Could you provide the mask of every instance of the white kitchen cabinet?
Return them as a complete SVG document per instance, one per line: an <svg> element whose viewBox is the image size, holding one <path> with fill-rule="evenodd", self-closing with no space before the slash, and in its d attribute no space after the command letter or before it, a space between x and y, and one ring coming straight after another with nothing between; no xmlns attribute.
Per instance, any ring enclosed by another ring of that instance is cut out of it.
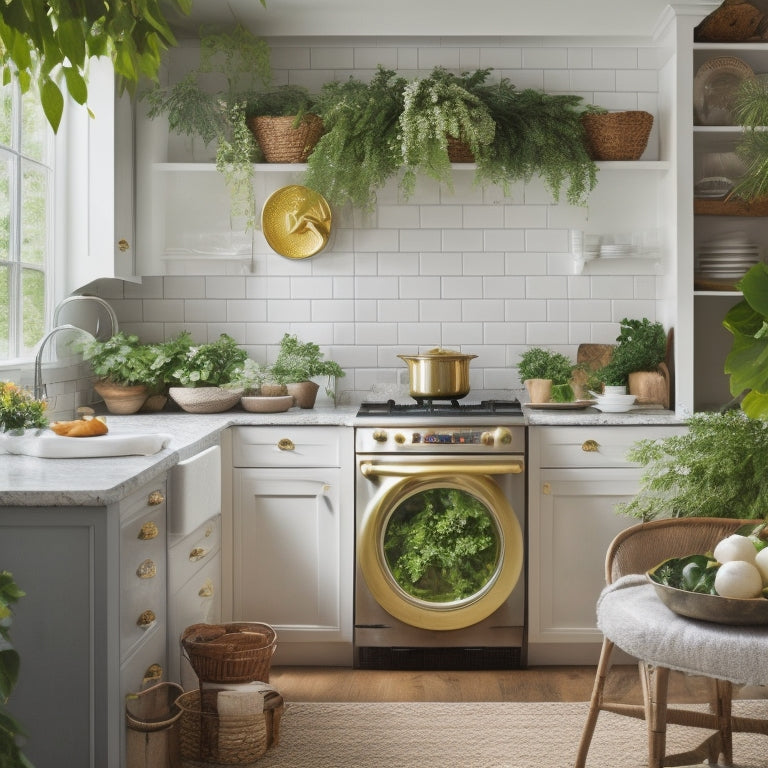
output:
<svg viewBox="0 0 768 768"><path fill-rule="evenodd" d="M118 768L125 765L124 698L166 675L166 477L159 476L115 505L91 507L3 507L0 511L0 567L11 572L26 596L16 606L12 632L13 643L21 655L20 678L7 707L29 734L24 751L36 768L59 768L65 755L67 765L92 768Z"/></svg>
<svg viewBox="0 0 768 768"><path fill-rule="evenodd" d="M325 664L352 665L353 496L351 476L353 463L352 430L332 427L285 427L235 427L232 431L232 499L231 536L232 594L231 617L234 621L258 621L272 625L278 633L278 648L273 662L281 664Z"/></svg>
<svg viewBox="0 0 768 768"><path fill-rule="evenodd" d="M629 426L579 426L557 427L531 427L529 434L529 580L529 664L587 664L596 662L602 637L596 626L595 612L597 597L605 584L604 565L607 548L617 533L639 521L616 514L615 505L629 500L638 489L641 469L625 460L627 451L635 441L681 433L685 427Z"/></svg>
<svg viewBox="0 0 768 768"><path fill-rule="evenodd" d="M127 92L120 94L110 58L92 59L89 65L89 107L95 117L90 117L83 108L73 108L71 138L66 160L73 168L65 170L67 189L66 194L71 203L72 214L67 223L67 269L65 277L66 293L72 292L97 279L113 277L137 282L135 235L135 182L134 155L135 110L133 100Z"/></svg>

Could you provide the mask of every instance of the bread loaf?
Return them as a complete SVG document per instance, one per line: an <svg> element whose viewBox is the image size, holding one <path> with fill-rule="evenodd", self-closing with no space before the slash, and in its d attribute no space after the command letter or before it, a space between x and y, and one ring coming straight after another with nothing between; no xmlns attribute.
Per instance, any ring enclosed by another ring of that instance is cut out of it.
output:
<svg viewBox="0 0 768 768"><path fill-rule="evenodd" d="M53 431L60 436L77 437L89 437L107 434L108 430L107 424L102 420L98 418L90 418L71 421L64 421L52 422L50 426Z"/></svg>

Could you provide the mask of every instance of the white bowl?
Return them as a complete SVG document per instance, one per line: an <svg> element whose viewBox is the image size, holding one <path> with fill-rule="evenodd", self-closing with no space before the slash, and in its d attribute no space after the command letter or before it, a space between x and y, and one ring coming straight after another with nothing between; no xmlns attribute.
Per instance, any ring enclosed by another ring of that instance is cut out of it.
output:
<svg viewBox="0 0 768 768"><path fill-rule="evenodd" d="M240 400L243 409L249 412L273 413L286 411L294 405L294 398L292 394L287 396L242 396Z"/></svg>
<svg viewBox="0 0 768 768"><path fill-rule="evenodd" d="M633 409L633 404L617 404L611 403L599 402L594 405L594 407L602 412L609 413L622 413L627 412Z"/></svg>
<svg viewBox="0 0 768 768"><path fill-rule="evenodd" d="M598 403L602 403L612 405L630 405L635 403L636 399L636 395L599 395L596 399Z"/></svg>

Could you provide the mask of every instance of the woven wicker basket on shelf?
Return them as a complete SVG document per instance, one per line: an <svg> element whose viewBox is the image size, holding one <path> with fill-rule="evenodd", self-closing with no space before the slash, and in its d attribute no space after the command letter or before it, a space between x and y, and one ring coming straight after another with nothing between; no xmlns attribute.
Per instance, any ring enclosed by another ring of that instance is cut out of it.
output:
<svg viewBox="0 0 768 768"><path fill-rule="evenodd" d="M608 113L583 113L582 120L586 134L587 150L593 160L638 160L645 150L653 123L653 115L644 111L624 111Z"/></svg>
<svg viewBox="0 0 768 768"><path fill-rule="evenodd" d="M188 626L182 634L181 642L186 656L201 682L240 683L255 681L268 682L272 657L277 646L277 638L275 630L267 624L251 622L243 622L217 625L199 624Z"/></svg>
<svg viewBox="0 0 768 768"><path fill-rule="evenodd" d="M468 144L464 141L451 136L447 136L448 157L451 163L475 163L475 158Z"/></svg>
<svg viewBox="0 0 768 768"><path fill-rule="evenodd" d="M182 712L178 722L179 734L179 747L183 766L218 766L249 765L263 756L268 749L279 744L280 723L284 707L282 696L274 691L267 692L263 700L263 707L254 708L260 699L246 692L193 690L181 695L175 702ZM226 709L219 696L222 692L228 694Z"/></svg>
<svg viewBox="0 0 768 768"><path fill-rule="evenodd" d="M311 113L307 113L298 125L294 128L295 116L273 117L260 116L247 118L247 123L258 143L267 162L272 163L304 163L322 135L324 127L321 118Z"/></svg>

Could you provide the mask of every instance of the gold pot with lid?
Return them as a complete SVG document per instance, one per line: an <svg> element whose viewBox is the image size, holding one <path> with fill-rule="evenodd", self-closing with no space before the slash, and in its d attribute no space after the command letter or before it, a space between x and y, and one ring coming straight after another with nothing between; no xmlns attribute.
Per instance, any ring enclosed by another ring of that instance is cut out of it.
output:
<svg viewBox="0 0 768 768"><path fill-rule="evenodd" d="M400 354L399 358L405 361L409 369L410 396L419 399L458 399L467 395L470 389L469 372L469 361L478 356L458 352L438 347L421 354L410 355Z"/></svg>

